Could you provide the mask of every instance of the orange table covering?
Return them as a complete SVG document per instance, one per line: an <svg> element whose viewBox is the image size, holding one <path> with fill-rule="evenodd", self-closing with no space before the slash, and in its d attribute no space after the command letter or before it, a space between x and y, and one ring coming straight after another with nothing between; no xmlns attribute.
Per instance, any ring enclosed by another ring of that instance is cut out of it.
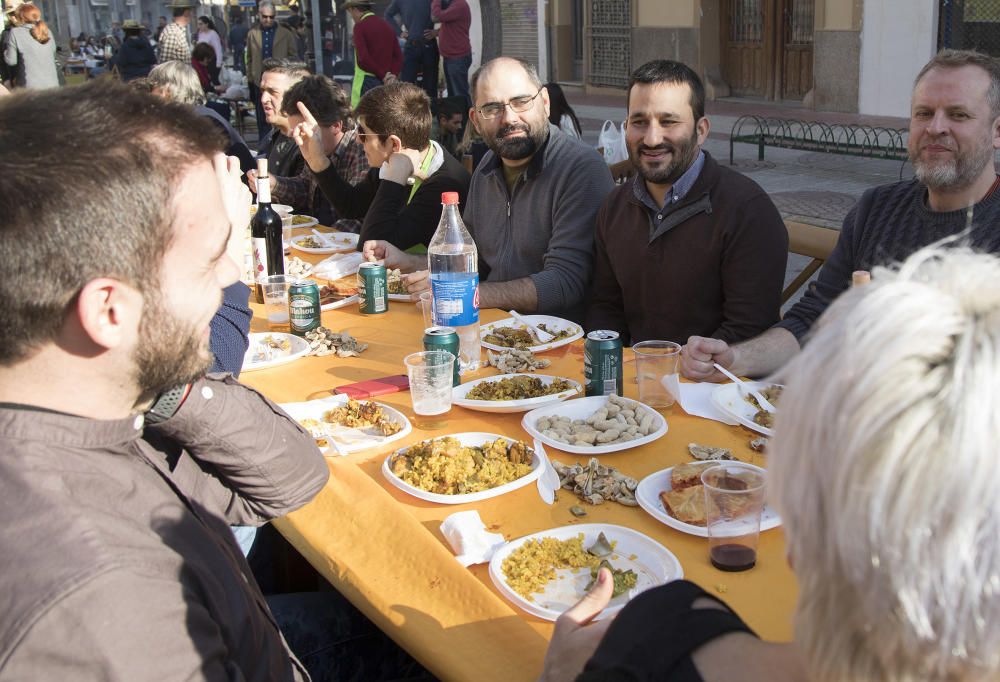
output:
<svg viewBox="0 0 1000 682"><path fill-rule="evenodd" d="M533 680L540 672L552 625L518 610L495 591L485 564L465 569L455 560L438 527L453 512L476 508L489 530L511 539L546 529L577 523L608 523L632 527L664 545L680 559L686 577L724 599L765 639L791 639L791 616L798 588L785 559L781 529L762 533L757 567L744 573L723 573L708 562L707 540L683 534L661 524L642 510L611 502L595 507L581 502L570 491L559 491L555 505L544 505L534 484L486 501L464 505L441 505L415 499L385 481L379 468L389 452L427 438L468 431L485 431L516 438L528 437L520 426L521 414L489 414L453 407L441 429L425 430L415 425L411 435L386 447L328 459L331 481L310 504L275 523L280 532L341 592L435 675L445 680ZM403 356L421 349L423 318L413 303L393 302L385 315L362 316L356 305L323 314L323 325L336 331L346 330L370 347L358 358L306 357L288 365L244 374L241 379L279 403L321 398L341 384L404 373ZM763 458L748 448L749 430L689 416L677 405L661 411L669 423L668 434L643 447L601 456L601 460L638 479L688 459L687 444L694 442L731 448L739 459L764 465ZM553 361L542 373L582 380L583 341L542 354ZM377 397L415 420L408 391ZM625 349L625 395L637 399L634 363ZM569 464L588 459L549 448L550 458ZM499 310L483 310L482 323L505 317ZM251 330L267 331L259 306ZM568 510L579 503L589 514L578 520ZM488 367L473 374L473 378L497 373Z"/></svg>

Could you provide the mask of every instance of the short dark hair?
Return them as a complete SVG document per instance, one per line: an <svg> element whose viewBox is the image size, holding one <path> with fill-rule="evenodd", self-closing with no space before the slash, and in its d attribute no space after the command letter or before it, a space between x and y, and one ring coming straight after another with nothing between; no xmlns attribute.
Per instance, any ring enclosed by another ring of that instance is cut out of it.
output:
<svg viewBox="0 0 1000 682"><path fill-rule="evenodd" d="M175 18L183 16L187 12L192 9L189 7L176 7L173 9L172 16Z"/></svg>
<svg viewBox="0 0 1000 682"><path fill-rule="evenodd" d="M437 113L438 117L449 119L454 116L460 114L464 116L467 111L466 101L464 97L448 97L439 99L437 105L438 106Z"/></svg>
<svg viewBox="0 0 1000 682"><path fill-rule="evenodd" d="M507 60L515 62L519 64L528 76L529 80L536 88L540 89L543 85L536 68L533 64L518 58L512 57L497 57L482 65L472 74L470 81L470 91L474 106L476 100L479 81L493 70L502 61Z"/></svg>
<svg viewBox="0 0 1000 682"><path fill-rule="evenodd" d="M404 147L412 149L425 149L429 143L432 125L429 96L421 89L410 83L397 81L372 89L363 96L354 112L358 119L364 118L364 124L368 131L378 135L383 142L391 135L396 135Z"/></svg>
<svg viewBox="0 0 1000 682"><path fill-rule="evenodd" d="M329 126L341 122L345 130L353 129L349 96L337 83L328 77L320 75L310 75L304 77L287 90L282 99L282 113L287 116L299 114L297 103L302 102L321 126Z"/></svg>
<svg viewBox="0 0 1000 682"><path fill-rule="evenodd" d="M976 66L984 70L990 78L990 84L987 94L987 101L990 107L991 115L995 118L1000 116L1000 59L974 50L964 50L942 49L921 69L914 82L914 90L922 78L931 70L935 68L954 69L966 66Z"/></svg>
<svg viewBox="0 0 1000 682"><path fill-rule="evenodd" d="M632 72L629 80L627 92L627 102L634 84L651 84L662 83L687 84L690 89L690 104L695 122L704 117L705 105L705 89L702 81L695 71L683 63L671 60L653 60L642 65Z"/></svg>
<svg viewBox="0 0 1000 682"><path fill-rule="evenodd" d="M192 60L200 62L210 58L213 62L216 58L216 53L214 49L209 43L200 42L195 44L194 48L192 50Z"/></svg>
<svg viewBox="0 0 1000 682"><path fill-rule="evenodd" d="M98 277L112 277L144 292L158 290L162 259L173 238L173 198L179 178L195 163L209 159L225 145L215 125L185 105L166 101L105 78L74 87L26 91L6 99L0 109L0 213L4 218L0 223L0 298L5 304L4 322L0 327L0 365L10 366L29 357L58 336L70 307L84 285Z"/></svg>
<svg viewBox="0 0 1000 682"><path fill-rule="evenodd" d="M274 72L282 74L291 78L299 79L310 74L307 64L303 62L292 60L285 58L269 58L262 61L262 73Z"/></svg>

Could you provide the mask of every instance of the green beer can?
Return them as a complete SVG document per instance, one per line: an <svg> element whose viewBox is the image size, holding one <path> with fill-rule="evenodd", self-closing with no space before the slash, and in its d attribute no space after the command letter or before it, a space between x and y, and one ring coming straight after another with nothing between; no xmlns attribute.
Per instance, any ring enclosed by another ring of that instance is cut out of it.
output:
<svg viewBox="0 0 1000 682"><path fill-rule="evenodd" d="M387 312L388 306L388 296L387 273L385 265L376 263L364 263L359 267L358 278L358 286L359 306L361 314L379 314Z"/></svg>
<svg viewBox="0 0 1000 682"><path fill-rule="evenodd" d="M584 372L586 396L604 396L612 394L623 395L623 348L619 333L611 330L595 330L587 334L584 349Z"/></svg>
<svg viewBox="0 0 1000 682"><path fill-rule="evenodd" d="M453 386L458 386L460 383L459 370L459 360L458 362L460 342L459 338L455 329L451 327L441 326L426 328L423 338L424 351L440 350L448 351L455 357L453 380Z"/></svg>
<svg viewBox="0 0 1000 682"><path fill-rule="evenodd" d="M319 327L321 320L321 311L319 289L316 283L310 280L303 280L291 283L288 294L290 329L292 333L300 336Z"/></svg>

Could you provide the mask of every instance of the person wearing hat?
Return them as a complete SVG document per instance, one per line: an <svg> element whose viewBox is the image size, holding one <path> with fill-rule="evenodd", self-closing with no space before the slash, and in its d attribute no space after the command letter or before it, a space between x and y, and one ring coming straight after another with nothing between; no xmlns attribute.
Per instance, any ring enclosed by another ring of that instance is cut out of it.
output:
<svg viewBox="0 0 1000 682"><path fill-rule="evenodd" d="M258 130L258 139L262 139L271 129L266 119L261 99L261 80L263 72L263 61L270 59L297 59L297 48L295 35L291 30L277 22L275 6L271 0L261 0L258 7L259 22L248 32L246 49L247 75L251 98L254 103Z"/></svg>
<svg viewBox="0 0 1000 682"><path fill-rule="evenodd" d="M173 9L173 21L163 29L158 46L158 59L159 63L176 60L189 64L191 59L191 45L188 35L188 26L191 20L193 0L171 0L167 6Z"/></svg>
<svg viewBox="0 0 1000 682"><path fill-rule="evenodd" d="M371 0L349 0L342 6L350 15L354 21L353 38L355 53L355 69L351 95L351 107L357 107L362 95L373 88L396 79L401 71L403 63L402 53L395 32L386 20L375 15L372 10L375 3Z"/></svg>
<svg viewBox="0 0 1000 682"><path fill-rule="evenodd" d="M157 61L156 55L148 39L141 34L145 27L136 20L128 19L122 23L124 39L118 52L112 59L112 65L118 69L122 81L126 82L147 76Z"/></svg>

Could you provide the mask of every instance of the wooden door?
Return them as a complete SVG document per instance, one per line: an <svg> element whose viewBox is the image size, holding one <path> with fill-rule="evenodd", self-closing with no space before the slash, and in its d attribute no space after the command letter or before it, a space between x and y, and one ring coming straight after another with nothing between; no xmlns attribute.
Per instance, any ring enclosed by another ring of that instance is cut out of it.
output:
<svg viewBox="0 0 1000 682"><path fill-rule="evenodd" d="M781 99L801 100L813 87L814 0L781 0L781 14L780 48L777 52L777 76L780 83L780 89L776 96Z"/></svg>
<svg viewBox="0 0 1000 682"><path fill-rule="evenodd" d="M721 57L723 77L729 85L733 95L774 98L775 12L775 0L725 0L721 28L723 53Z"/></svg>

